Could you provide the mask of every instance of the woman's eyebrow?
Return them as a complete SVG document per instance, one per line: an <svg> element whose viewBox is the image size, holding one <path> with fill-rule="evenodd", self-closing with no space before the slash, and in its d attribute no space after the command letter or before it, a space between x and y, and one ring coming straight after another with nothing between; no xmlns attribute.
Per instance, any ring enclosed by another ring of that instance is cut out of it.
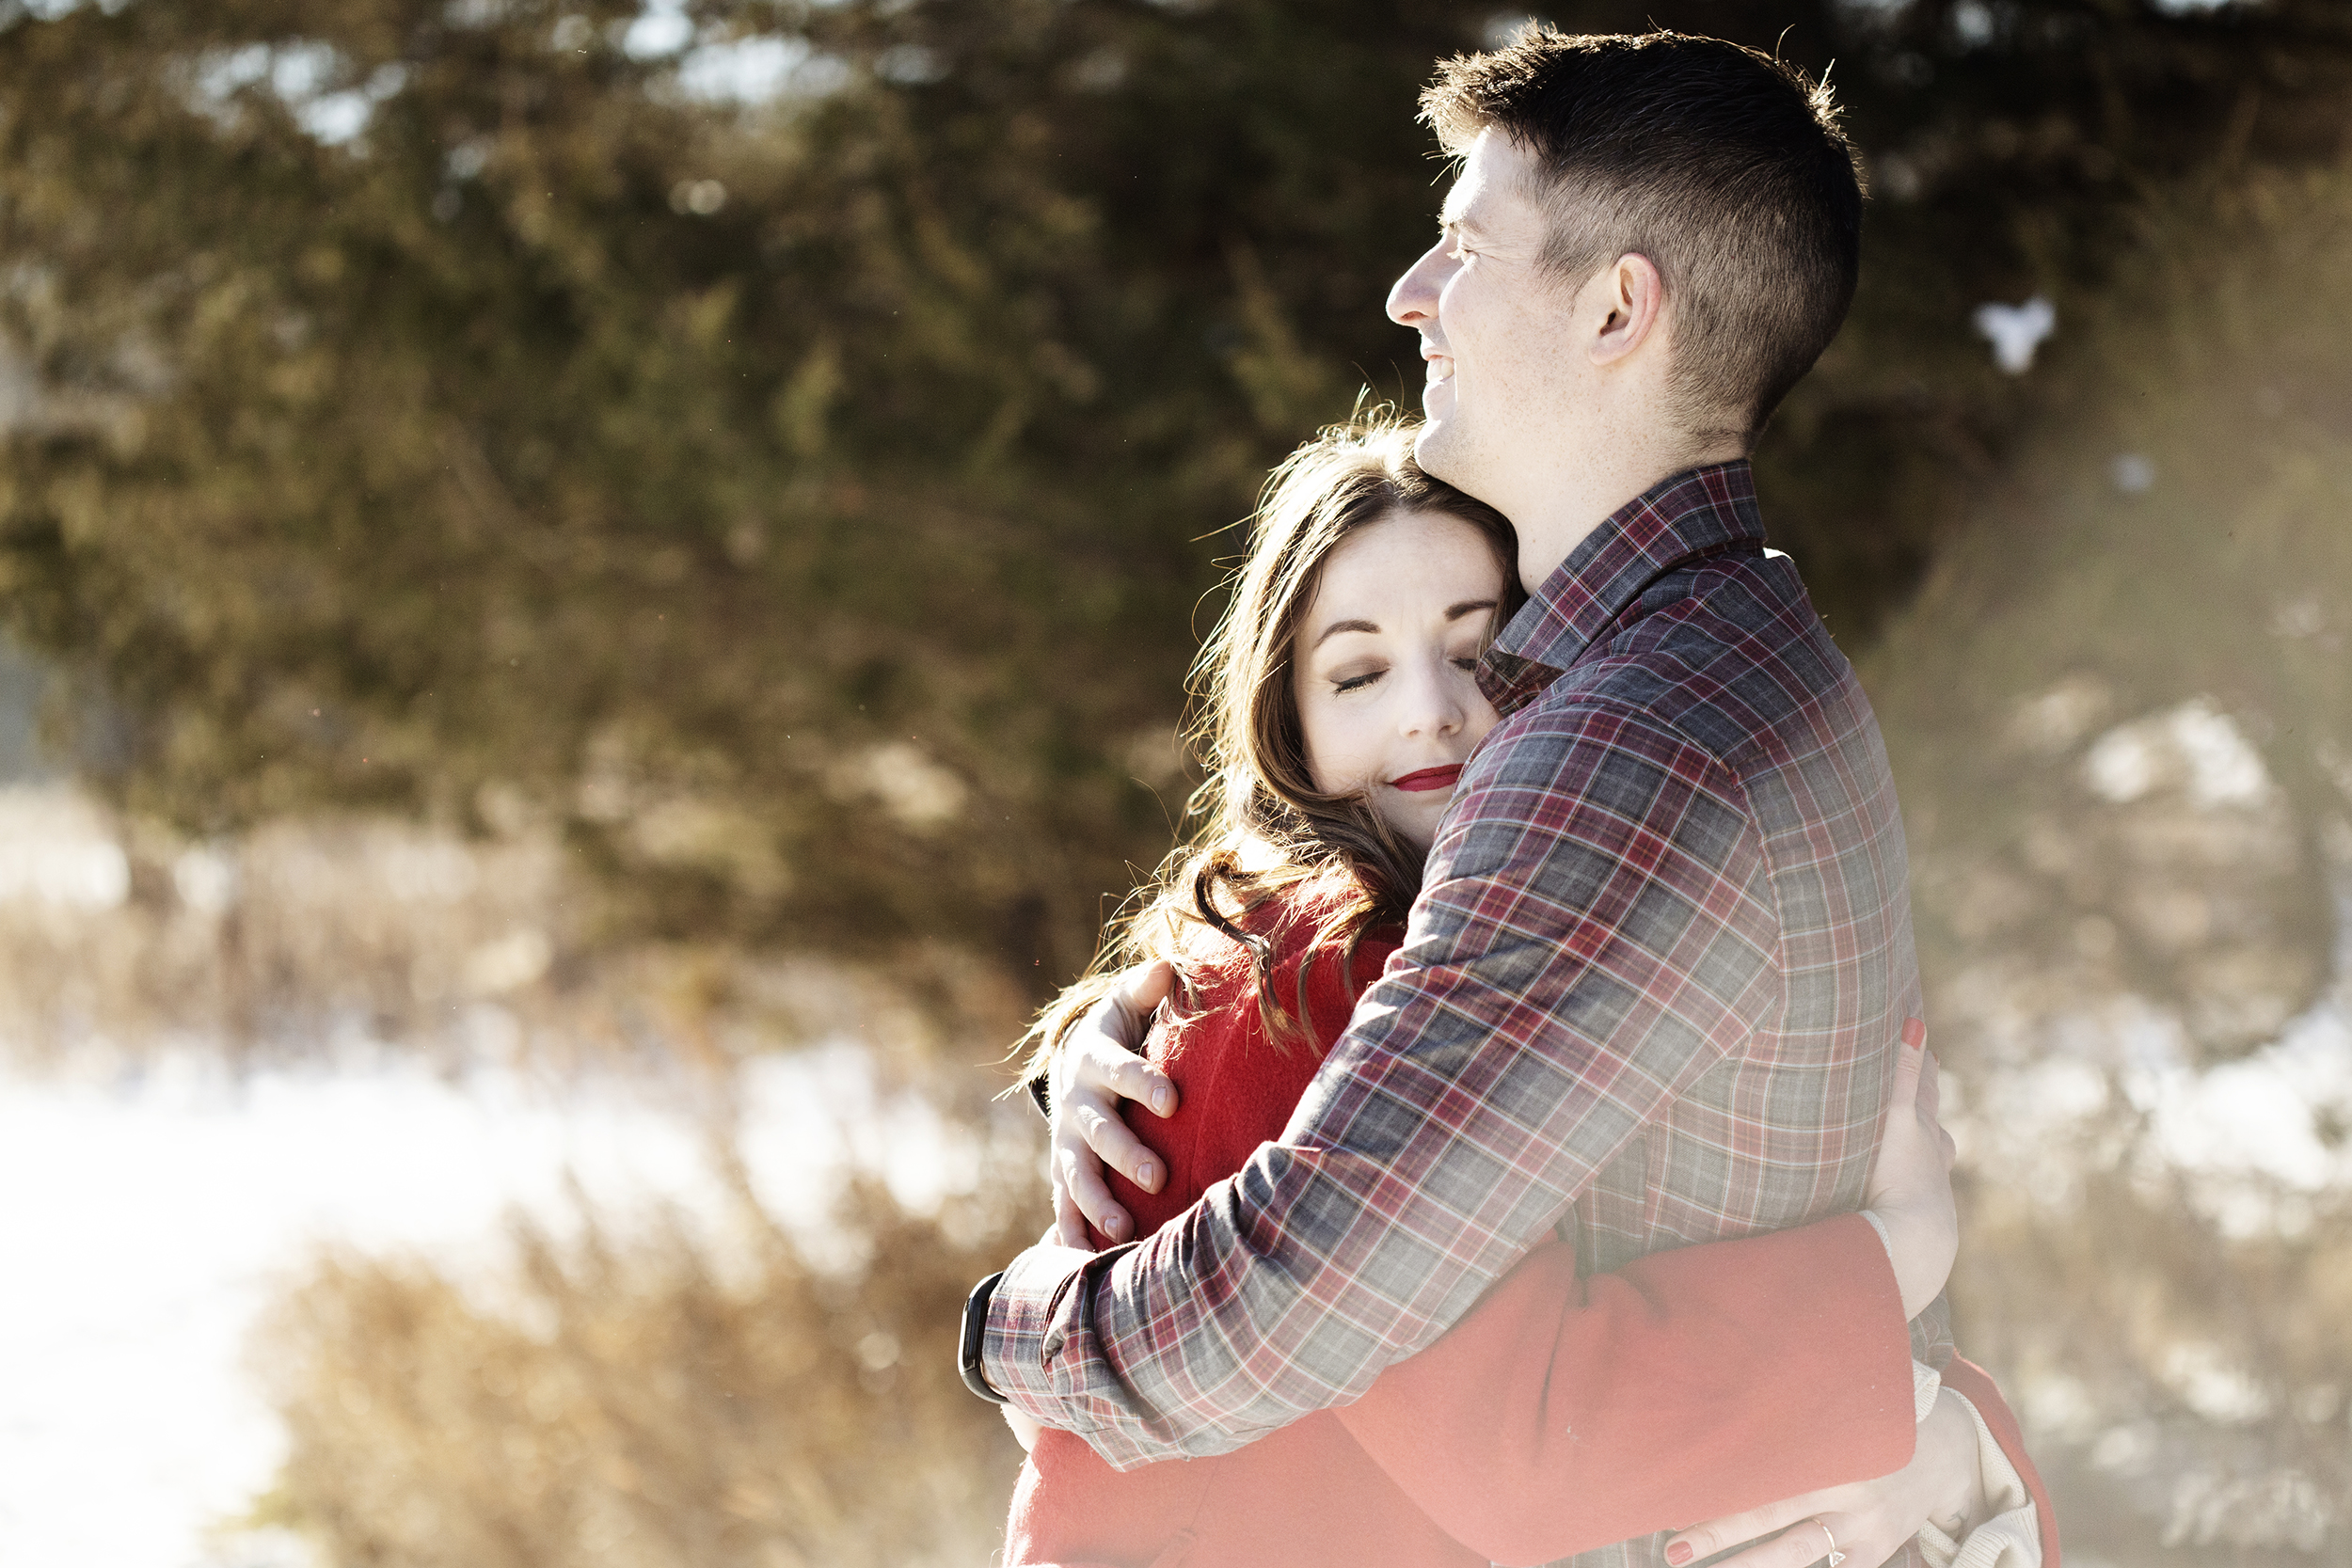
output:
<svg viewBox="0 0 2352 1568"><path fill-rule="evenodd" d="M1451 606L1446 612L1446 620L1450 622L1477 611L1490 611L1497 608L1497 600L1490 598L1476 600L1463 601Z"/></svg>
<svg viewBox="0 0 2352 1568"><path fill-rule="evenodd" d="M1331 637L1342 632L1359 632L1377 634L1380 628L1376 624L1359 619L1340 620L1326 627L1311 646L1311 652Z"/></svg>

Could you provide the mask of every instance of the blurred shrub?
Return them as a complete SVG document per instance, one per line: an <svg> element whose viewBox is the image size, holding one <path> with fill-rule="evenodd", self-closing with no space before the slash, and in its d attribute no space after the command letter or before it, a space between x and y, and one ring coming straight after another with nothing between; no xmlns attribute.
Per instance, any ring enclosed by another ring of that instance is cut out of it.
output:
<svg viewBox="0 0 2352 1568"><path fill-rule="evenodd" d="M888 971L820 954L749 953L723 942L640 942L619 951L593 947L560 847L544 830L469 837L400 821L322 813L199 843L98 808L62 786L0 788L0 1045L18 1065L58 1060L96 1046L134 1058L160 1045L203 1040L247 1061L314 1058L343 1045L396 1044L462 1066L492 1059L559 1070L576 1063L678 1058L723 1077L730 1063L778 1047L855 1037L892 1082L922 1084L959 1116L974 1114L996 1084L965 1069L995 1057L1022 1024L1025 993L998 967L966 950L931 942L904 950Z"/></svg>
<svg viewBox="0 0 2352 1568"><path fill-rule="evenodd" d="M723 1259L673 1226L627 1239L593 1226L575 1243L517 1229L513 1271L492 1292L423 1263L330 1257L280 1307L254 1342L292 1435L292 1454L254 1522L289 1526L313 1540L331 1562L393 1568L515 1568L558 1562L591 1568L752 1568L966 1565L988 1561L999 1540L1019 1450L994 1410L965 1392L954 1370L954 1327L964 1291L1026 1239L982 1221L977 1232L910 1217L868 1192L845 1217L869 1246L863 1268L847 1277L819 1274L783 1234L760 1227L747 1256Z"/></svg>
<svg viewBox="0 0 2352 1568"><path fill-rule="evenodd" d="M576 911L582 934L870 952L946 934L1041 990L1075 968L1136 863L1157 860L1189 776L1169 736L1200 597L1269 461L1370 386L1406 396L1420 376L1381 297L1429 231L1438 173L1411 104L1435 58L1486 38L1489 5L1279 0L1148 7L1119 0L697 0L641 19L635 0L142 0L123 7L0 7L0 620L74 677L59 716L86 772L129 808L203 836L320 804L402 809L477 827L518 805L554 827L595 898ZM1761 458L1776 524L1841 634L1867 639L1977 505L2041 404L1968 328L1978 304L2058 292L2072 305L2131 252L2147 196L2201 170L2305 165L2337 149L2352 23L2335 0L2187 9L2102 1L1586 0L1553 10L1571 28L1688 24L1831 64L1876 176L1867 277L1848 334L1790 405Z"/></svg>

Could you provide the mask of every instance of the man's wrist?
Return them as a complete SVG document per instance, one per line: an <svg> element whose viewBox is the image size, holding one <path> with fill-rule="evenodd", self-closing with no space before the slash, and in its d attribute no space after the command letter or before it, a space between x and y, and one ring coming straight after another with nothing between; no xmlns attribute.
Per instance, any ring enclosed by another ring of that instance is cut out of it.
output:
<svg viewBox="0 0 2352 1568"><path fill-rule="evenodd" d="M1042 1243L1019 1254L1000 1275L993 1276L985 1300L967 1301L966 1321L977 1377L990 1392L979 1397L1003 1400L1065 1429L1083 1432L1082 1418L1067 1405L1075 1391L1064 1374L1056 1373L1057 1359L1085 1316L1085 1296L1089 1264L1106 1264L1131 1246L1095 1253Z"/></svg>
<svg viewBox="0 0 2352 1568"><path fill-rule="evenodd" d="M996 1288L1005 1275L1001 1270L979 1281L968 1295L963 1310L960 1341L959 1370L964 1384L977 1397L1000 1405L1008 1403L1006 1397L990 1383L985 1373L984 1356L988 1313Z"/></svg>

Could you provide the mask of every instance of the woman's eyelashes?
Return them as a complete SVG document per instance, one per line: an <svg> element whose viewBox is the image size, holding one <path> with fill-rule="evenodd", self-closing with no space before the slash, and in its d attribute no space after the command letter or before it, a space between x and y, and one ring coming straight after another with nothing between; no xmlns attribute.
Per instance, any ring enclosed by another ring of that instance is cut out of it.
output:
<svg viewBox="0 0 2352 1568"><path fill-rule="evenodd" d="M1327 677L1335 693L1346 693L1368 689L1389 673L1387 665L1347 673L1335 673ZM1474 674L1480 661L1480 653L1474 652L1448 656L1447 662L1467 674Z"/></svg>

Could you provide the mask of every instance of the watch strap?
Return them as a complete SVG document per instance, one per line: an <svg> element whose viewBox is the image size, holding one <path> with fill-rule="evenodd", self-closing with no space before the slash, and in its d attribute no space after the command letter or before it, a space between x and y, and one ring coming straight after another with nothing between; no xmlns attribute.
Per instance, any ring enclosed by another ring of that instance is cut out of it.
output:
<svg viewBox="0 0 2352 1568"><path fill-rule="evenodd" d="M971 1291L964 1305L960 1343L959 1370L963 1383L974 1395L993 1404L1006 1404L1009 1401L990 1385L985 1375L983 1355L989 1309L994 1291L1004 1275L1002 1269L979 1281Z"/></svg>

